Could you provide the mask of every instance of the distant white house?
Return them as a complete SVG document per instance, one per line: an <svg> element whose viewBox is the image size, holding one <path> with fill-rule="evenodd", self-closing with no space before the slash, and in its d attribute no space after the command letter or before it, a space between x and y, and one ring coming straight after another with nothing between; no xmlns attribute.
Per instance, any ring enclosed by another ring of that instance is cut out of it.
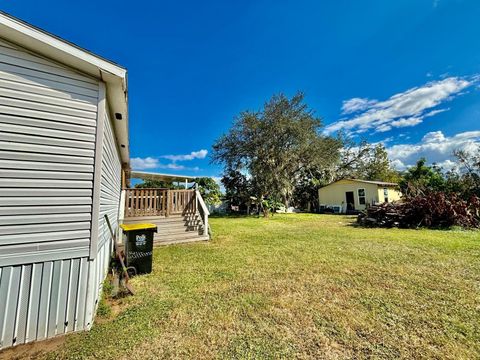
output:
<svg viewBox="0 0 480 360"><path fill-rule="evenodd" d="M19 344L48 338L69 332L91 328L109 262L112 242L103 215L108 215L113 226L117 227L122 180L129 163L127 81L124 68L44 31L0 12L0 349Z"/></svg>
<svg viewBox="0 0 480 360"><path fill-rule="evenodd" d="M350 211L357 211L364 210L368 204L374 204L397 201L401 199L401 193L398 188L398 184L387 182L362 180L358 179L342 179L319 189L318 195L321 210L329 209L336 213L346 213Z"/></svg>

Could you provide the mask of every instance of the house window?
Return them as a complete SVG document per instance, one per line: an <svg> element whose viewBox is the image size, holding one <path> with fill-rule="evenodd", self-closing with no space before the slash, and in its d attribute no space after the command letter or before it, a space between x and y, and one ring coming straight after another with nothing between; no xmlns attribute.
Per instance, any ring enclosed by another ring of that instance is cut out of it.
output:
<svg viewBox="0 0 480 360"><path fill-rule="evenodd" d="M384 202L388 203L389 199L388 198L388 188L384 188L383 190L384 194Z"/></svg>
<svg viewBox="0 0 480 360"><path fill-rule="evenodd" d="M365 189L358 189L358 193L359 203L360 205L364 205L366 204L366 200Z"/></svg>

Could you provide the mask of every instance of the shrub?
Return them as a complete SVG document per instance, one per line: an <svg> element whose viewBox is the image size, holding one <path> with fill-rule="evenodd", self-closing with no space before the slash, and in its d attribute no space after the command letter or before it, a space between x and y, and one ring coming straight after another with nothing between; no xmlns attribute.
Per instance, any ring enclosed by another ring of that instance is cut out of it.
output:
<svg viewBox="0 0 480 360"><path fill-rule="evenodd" d="M370 207L359 215L358 222L364 226L385 227L417 228L421 227L436 228L449 228L453 226L459 226L463 228L480 228L480 197L472 196L469 201L465 201L457 193L446 193L438 191L429 192L405 197L402 202L394 203L387 203Z"/></svg>

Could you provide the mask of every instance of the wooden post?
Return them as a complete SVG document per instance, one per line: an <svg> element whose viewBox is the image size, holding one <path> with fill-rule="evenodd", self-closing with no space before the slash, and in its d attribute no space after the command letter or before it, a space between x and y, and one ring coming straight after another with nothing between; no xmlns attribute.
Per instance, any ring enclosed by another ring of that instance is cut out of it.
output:
<svg viewBox="0 0 480 360"><path fill-rule="evenodd" d="M159 191L156 189L152 191L153 195L152 206L152 214L155 216L157 216L157 209L158 195Z"/></svg>
<svg viewBox="0 0 480 360"><path fill-rule="evenodd" d="M165 216L168 217L170 212L170 194L171 190L167 190L166 193L166 203Z"/></svg>
<svg viewBox="0 0 480 360"><path fill-rule="evenodd" d="M135 205L134 213L135 215L133 216L139 216L139 210L138 212L139 206L139 198L138 193L139 195L139 190L137 190L133 192L134 201Z"/></svg>

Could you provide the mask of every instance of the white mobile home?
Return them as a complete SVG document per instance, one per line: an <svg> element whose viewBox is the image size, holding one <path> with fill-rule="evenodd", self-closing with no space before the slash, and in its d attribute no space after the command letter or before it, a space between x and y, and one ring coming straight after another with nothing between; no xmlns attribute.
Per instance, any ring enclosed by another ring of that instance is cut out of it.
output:
<svg viewBox="0 0 480 360"><path fill-rule="evenodd" d="M39 340L74 331L89 329L92 324L103 281L107 271L111 246L111 240L103 215L108 214L113 226L117 226L123 174L129 165L127 94L126 70L121 67L61 39L0 12L0 349L14 345Z"/></svg>

